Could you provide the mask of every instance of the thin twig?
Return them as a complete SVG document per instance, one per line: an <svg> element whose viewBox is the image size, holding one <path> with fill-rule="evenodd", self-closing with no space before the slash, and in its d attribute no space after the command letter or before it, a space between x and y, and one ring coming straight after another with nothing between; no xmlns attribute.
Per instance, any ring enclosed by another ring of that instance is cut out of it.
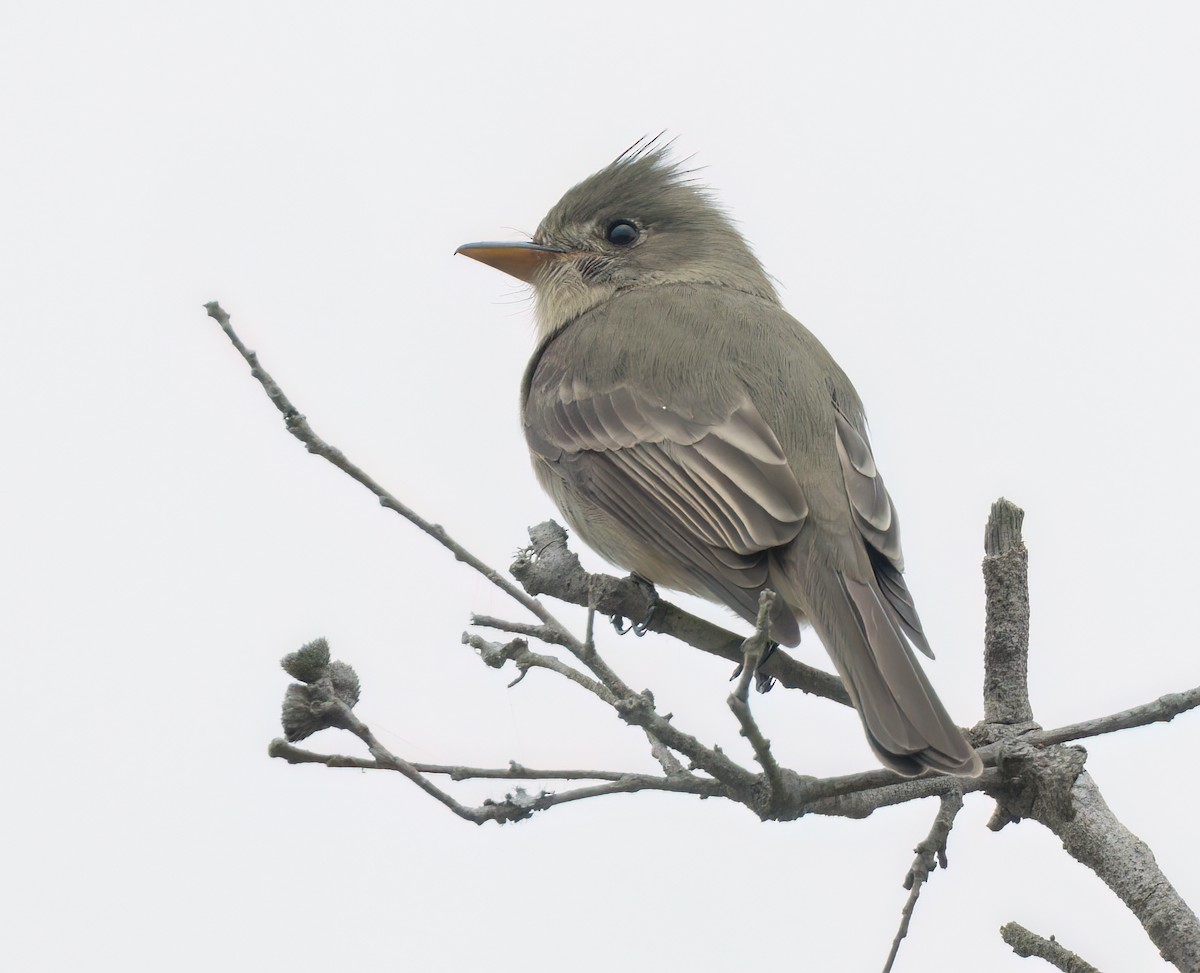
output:
<svg viewBox="0 0 1200 973"><path fill-rule="evenodd" d="M747 739L763 772L766 786L765 805L769 812L782 797L784 786L780 767L772 754L769 740L763 735L754 718L749 703L749 685L758 670L759 663L769 644L769 620L776 596L774 591L765 588L760 594L755 631L745 642L742 669L735 687L728 697L727 703L739 723L741 735Z"/></svg>
<svg viewBox="0 0 1200 973"><path fill-rule="evenodd" d="M733 761L717 747L706 747L696 737L680 730L654 709L653 700L646 692L618 701L617 710L619 716L628 724L641 727L652 734L670 749L687 757L690 763L689 770L701 769L728 787L742 799L754 786L757 776Z"/></svg>
<svg viewBox="0 0 1200 973"><path fill-rule="evenodd" d="M643 728L651 749L651 754L658 762L667 776L672 776L689 773L671 751L651 730Z"/></svg>
<svg viewBox="0 0 1200 973"><path fill-rule="evenodd" d="M571 769L539 769L527 768L513 761L508 768L488 768L412 762L411 766L420 773L432 775L444 775L455 781L480 779L529 780L590 780L617 781L640 775L635 772ZM269 756L284 759L293 764L314 763L333 768L348 768L368 770L394 770L394 766L369 758L323 754L297 747L281 739L275 739L269 749Z"/></svg>
<svg viewBox="0 0 1200 973"><path fill-rule="evenodd" d="M605 686L555 657L534 652L529 649L523 639L516 639L504 644L488 641L473 633L463 632L462 643L473 647L488 666L498 669L510 660L524 674L529 668L539 668L554 672L582 687L610 705L616 705L617 699Z"/></svg>
<svg viewBox="0 0 1200 973"><path fill-rule="evenodd" d="M476 649L486 664L498 668L510 661L523 671L535 667L556 672L588 690L614 708L618 716L629 725L640 727L664 746L688 758L692 768L701 769L737 793L749 795L758 777L733 761L718 748L705 746L695 737L673 726L669 717L658 714L650 692L635 693L613 674L597 653L593 652L587 659L580 660L595 672L598 668L608 676L603 684L591 679L554 657L532 653L522 639L515 639L505 644L490 642L473 633L463 633L462 641ZM610 690L610 684L618 687L624 691L617 693Z"/></svg>
<svg viewBox="0 0 1200 973"><path fill-rule="evenodd" d="M486 615L472 614L469 619L472 625L488 628L537 639L545 643L569 648L569 636L564 637L564 633L555 628L549 626L510 621Z"/></svg>
<svg viewBox="0 0 1200 973"><path fill-rule="evenodd" d="M523 768L493 769L410 763L388 752L366 729L361 733L346 726L368 745L376 759L321 754L299 748L281 739L272 740L268 755L296 764L313 763L332 768L348 768L399 772L464 819L479 824L492 820L502 823L527 817L533 812L588 798L647 790L683 793L704 797L721 796L724 790L718 781L689 775L662 777L633 772L619 773L600 771L534 771ZM598 780L606 783L555 793L544 791L535 796L522 795L505 802L489 801L478 807L468 807L456 801L425 778L424 774L445 774L455 781L476 778L521 780Z"/></svg>
<svg viewBox="0 0 1200 973"><path fill-rule="evenodd" d="M1153 701L1112 714L1050 730L1037 730L1024 735L1020 739L1046 746L1067 742L1160 722L1169 722L1179 715L1200 706L1200 686L1183 692L1167 694Z"/></svg>
<svg viewBox="0 0 1200 973"><path fill-rule="evenodd" d="M902 918L882 973L890 973L902 941L907 935L911 918L923 885L928 879L931 872L939 865L944 869L948 866L946 851L948 837L956 816L963 806L962 789L956 786L941 796L938 812L926 838L915 847L916 856L903 885L910 893L902 911Z"/></svg>
<svg viewBox="0 0 1200 973"><path fill-rule="evenodd" d="M351 708L338 700L329 705L339 707L339 725L362 740L376 761L380 764L403 775L436 800L464 819L480 825L487 820L505 820L510 819L498 812L468 807L462 804L432 782L411 763L393 754L376 739L367 725L357 718Z"/></svg>
<svg viewBox="0 0 1200 973"><path fill-rule="evenodd" d="M325 459L365 487L378 498L381 505L401 515L452 553L456 559L465 563L530 611L546 625L563 633L566 638L570 638L567 628L539 601L485 563L452 538L442 527L426 520L386 490L341 452L318 436L304 417L273 378L261 365L256 354L248 349L231 326L230 316L214 301L205 305L206 311L221 327L228 338L250 367L252 375L262 386L268 397L283 416L287 430L304 444L308 451ZM575 641L573 648L582 651L583 645Z"/></svg>

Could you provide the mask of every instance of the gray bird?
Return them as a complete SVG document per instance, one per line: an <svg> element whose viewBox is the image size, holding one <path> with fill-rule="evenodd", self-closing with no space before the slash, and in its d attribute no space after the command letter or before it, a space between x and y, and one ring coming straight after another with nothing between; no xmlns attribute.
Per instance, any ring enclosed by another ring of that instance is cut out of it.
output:
<svg viewBox="0 0 1200 973"><path fill-rule="evenodd" d="M472 243L457 251L534 285L539 341L522 381L523 424L537 477L579 536L606 559L658 585L717 601L753 623L762 588L778 592L770 636L784 645L798 644L801 623L810 623L828 651L861 717L869 743L884 765L906 776L930 770L964 776L978 776L983 764L935 694L911 647L933 657L905 581L897 515L872 457L862 403L846 375L815 337L785 311L759 260L719 206L653 141L639 144L567 192L542 221L531 243Z"/></svg>

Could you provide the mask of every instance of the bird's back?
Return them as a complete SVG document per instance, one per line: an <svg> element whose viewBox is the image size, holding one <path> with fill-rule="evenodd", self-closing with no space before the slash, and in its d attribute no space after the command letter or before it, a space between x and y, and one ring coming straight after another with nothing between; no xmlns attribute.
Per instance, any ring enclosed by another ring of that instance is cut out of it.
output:
<svg viewBox="0 0 1200 973"><path fill-rule="evenodd" d="M866 436L862 404L849 379L814 335L776 303L726 287L700 284L668 284L629 289L571 322L539 346L527 367L521 401L527 418L565 381L606 392L619 385L649 390L666 400L663 404L683 411L698 422L719 422L743 396L748 396L782 445L814 519L836 523L850 519L844 490L833 488L842 480L833 432L835 406ZM654 329L655 341L638 340L637 332Z"/></svg>

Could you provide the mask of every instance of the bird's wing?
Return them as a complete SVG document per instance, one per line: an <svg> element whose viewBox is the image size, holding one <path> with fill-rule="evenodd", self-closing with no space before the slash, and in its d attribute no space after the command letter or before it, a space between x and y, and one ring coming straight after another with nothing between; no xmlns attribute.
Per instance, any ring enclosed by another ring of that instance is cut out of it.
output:
<svg viewBox="0 0 1200 973"><path fill-rule="evenodd" d="M526 400L525 427L530 448L577 494L599 509L650 559L668 563L691 579L691 589L722 601L751 621L756 614L758 593L767 580L767 552L795 538L809 509L779 441L748 397L717 415L698 419L629 385L597 390L568 375L555 384L536 389ZM795 618L781 608L773 622L773 635L791 644L799 637Z"/></svg>
<svg viewBox="0 0 1200 973"><path fill-rule="evenodd" d="M933 658L911 595L903 578L903 559L897 514L877 468L868 442L865 437L839 409L835 408L836 443L854 524L866 545L876 579L885 598L884 608L920 651Z"/></svg>

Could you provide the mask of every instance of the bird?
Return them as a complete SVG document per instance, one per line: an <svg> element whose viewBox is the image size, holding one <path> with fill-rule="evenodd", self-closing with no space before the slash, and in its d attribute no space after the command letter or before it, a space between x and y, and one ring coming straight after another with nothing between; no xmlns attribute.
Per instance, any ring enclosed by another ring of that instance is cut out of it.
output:
<svg viewBox="0 0 1200 973"><path fill-rule="evenodd" d="M898 518L871 451L863 405L850 380L817 338L785 310L759 259L709 189L657 138L643 139L565 193L542 220L531 241L469 243L455 251L533 285L537 342L521 383L521 417L536 476L577 535L606 560L653 584L718 602L753 624L763 588L777 593L769 624L771 639L795 646L805 623L815 631L848 691L872 750L883 765L906 777L932 772L973 778L982 772L982 761L935 693L913 650L933 656L905 579Z"/></svg>

